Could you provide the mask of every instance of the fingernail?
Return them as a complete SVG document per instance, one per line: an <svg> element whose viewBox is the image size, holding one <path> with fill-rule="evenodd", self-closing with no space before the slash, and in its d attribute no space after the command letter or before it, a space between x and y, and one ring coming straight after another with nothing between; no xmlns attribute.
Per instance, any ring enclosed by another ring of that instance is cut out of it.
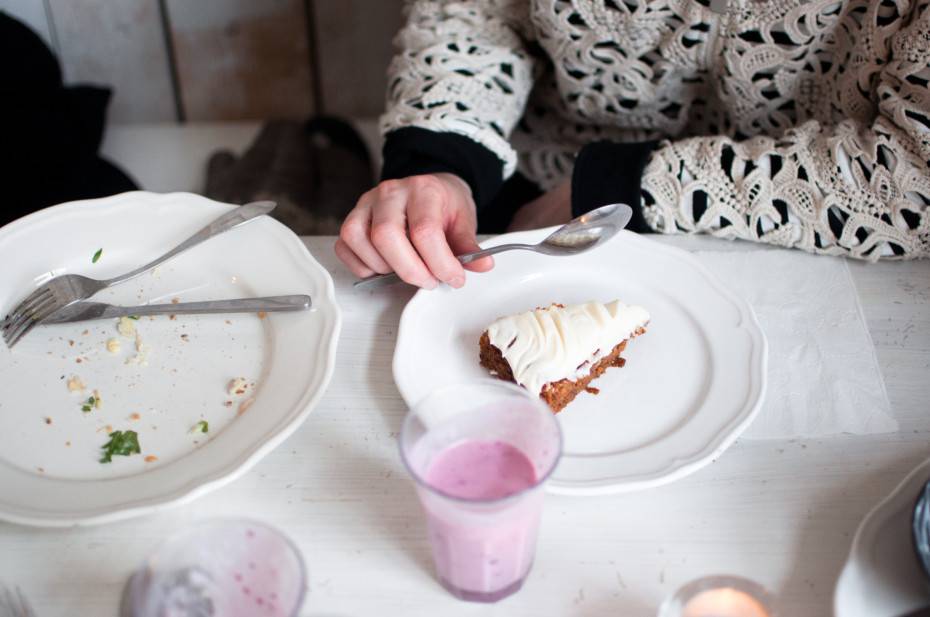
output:
<svg viewBox="0 0 930 617"><path fill-rule="evenodd" d="M432 290L436 288L438 284L438 282L434 279L429 279L425 284L424 282L423 288L427 289L428 290Z"/></svg>
<svg viewBox="0 0 930 617"><path fill-rule="evenodd" d="M449 285L455 288L461 288L465 283L465 278L462 276L457 276L449 281Z"/></svg>

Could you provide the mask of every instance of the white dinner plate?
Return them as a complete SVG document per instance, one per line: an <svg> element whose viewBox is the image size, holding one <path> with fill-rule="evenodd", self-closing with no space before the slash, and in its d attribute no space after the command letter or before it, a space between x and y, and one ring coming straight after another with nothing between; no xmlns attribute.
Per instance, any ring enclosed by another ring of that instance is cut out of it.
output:
<svg viewBox="0 0 930 617"><path fill-rule="evenodd" d="M331 278L289 229L269 217L262 217L207 241L141 277L99 293L94 299L124 305L289 294L310 294L314 309L302 313L143 317L134 322L144 351L140 357L134 337L121 336L114 319L36 328L11 351L0 342L0 519L27 524L51 526L98 523L141 514L169 504L186 501L237 478L297 428L325 390L333 370L340 320ZM79 273L103 279L128 271L162 254L231 207L188 193L158 195L135 191L103 199L62 204L30 215L0 229L0 314L4 314L51 274ZM114 457L111 463L99 462L110 431L136 431L142 454ZM251 385L244 394L228 393L228 383L242 377ZM85 413L83 407L96 390L102 405ZM71 392L67 385L74 377L86 387L83 392ZM107 350L111 338L120 342L118 351ZM208 433L192 430L206 420Z"/></svg>
<svg viewBox="0 0 930 617"><path fill-rule="evenodd" d="M582 393L559 415L565 438L564 455L548 487L552 492L589 495L641 489L669 482L696 470L718 456L752 420L764 397L766 369L766 341L749 305L729 291L689 254L629 232L622 232L611 241L591 251L570 257L553 257L522 251L499 255L491 273L469 274L467 284L460 291L449 288L417 292L402 314L393 367L395 380L405 401L411 405L435 387L489 376L478 362L479 335L498 317L555 303L620 300L645 307L652 316L647 332L631 342L623 355L628 361L623 369L610 369L592 384L601 390L598 396ZM537 243L552 229L501 235L486 245L514 242Z"/></svg>
<svg viewBox="0 0 930 617"><path fill-rule="evenodd" d="M930 606L930 583L919 562L912 541L912 514L919 495L930 476L930 459L909 473L889 496L873 508L860 525L853 540L849 556L836 585L834 596L834 612L837 617L898 617L922 607Z"/></svg>

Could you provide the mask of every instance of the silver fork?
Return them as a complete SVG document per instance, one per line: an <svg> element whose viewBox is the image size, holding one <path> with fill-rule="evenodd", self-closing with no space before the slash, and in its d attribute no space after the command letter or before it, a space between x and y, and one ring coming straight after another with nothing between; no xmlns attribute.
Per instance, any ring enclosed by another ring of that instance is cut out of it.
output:
<svg viewBox="0 0 930 617"><path fill-rule="evenodd" d="M119 306L95 302L77 302L57 311L42 321L42 325L55 324L123 317L133 317L153 315L240 313L283 312L310 310L313 303L309 295L285 295L276 296L162 304L153 304L134 306Z"/></svg>
<svg viewBox="0 0 930 617"><path fill-rule="evenodd" d="M5 343L11 348L37 324L55 312L75 302L91 297L103 289L124 282L140 275L183 252L215 236L272 211L276 204L269 201L258 201L241 206L222 215L171 250L154 260L128 273L106 280L100 280L77 274L69 274L53 278L38 288L23 300L5 317L0 326Z"/></svg>

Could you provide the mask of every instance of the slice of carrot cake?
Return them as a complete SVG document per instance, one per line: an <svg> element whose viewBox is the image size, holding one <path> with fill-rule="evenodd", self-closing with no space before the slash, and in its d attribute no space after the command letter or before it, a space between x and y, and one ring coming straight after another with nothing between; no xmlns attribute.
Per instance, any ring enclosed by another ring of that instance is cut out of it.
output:
<svg viewBox="0 0 930 617"><path fill-rule="evenodd" d="M560 411L584 390L597 394L597 389L589 386L590 382L601 375L610 366L622 367L626 361L620 356L630 339L643 333L651 317L645 309L615 300L605 304L596 302L567 306L557 304L498 319L480 337L480 363L498 378L515 382L541 397L555 413Z"/></svg>

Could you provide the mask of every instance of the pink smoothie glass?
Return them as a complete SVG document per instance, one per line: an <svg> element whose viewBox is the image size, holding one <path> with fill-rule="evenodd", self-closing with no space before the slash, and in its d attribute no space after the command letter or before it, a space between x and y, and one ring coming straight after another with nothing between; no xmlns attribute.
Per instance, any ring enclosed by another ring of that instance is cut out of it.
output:
<svg viewBox="0 0 930 617"><path fill-rule="evenodd" d="M401 457L414 479L427 520L434 561L440 583L453 595L467 601L494 602L519 591L532 565L544 497L543 485L560 459L562 438L559 425L549 408L522 388L497 380L487 380L441 388L424 397L408 414L400 435Z"/></svg>

